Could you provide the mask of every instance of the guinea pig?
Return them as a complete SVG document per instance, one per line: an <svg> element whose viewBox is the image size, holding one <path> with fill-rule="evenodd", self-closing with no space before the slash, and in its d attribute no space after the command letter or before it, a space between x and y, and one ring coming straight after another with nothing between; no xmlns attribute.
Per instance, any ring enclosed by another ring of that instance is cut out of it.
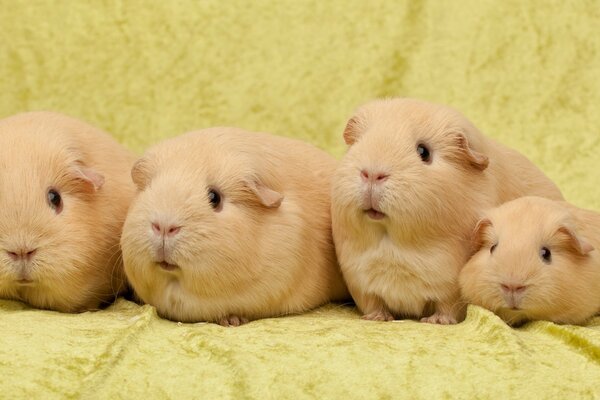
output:
<svg viewBox="0 0 600 400"><path fill-rule="evenodd" d="M148 150L132 169L132 177L139 190L127 216L121 241L126 274L137 295L145 302L155 306L159 315L169 319L185 322L213 321L225 326L236 326L251 320L302 312L334 300L342 300L349 297L337 263L331 231L330 212L330 180L338 162L326 153L306 143L262 133L253 133L234 128L212 128L185 134L163 142Z"/></svg>
<svg viewBox="0 0 600 400"><path fill-rule="evenodd" d="M561 191L524 156L484 136L460 113L447 107L413 99L396 98L373 101L359 108L347 124L343 136L349 147L334 176L332 190L332 213L333 233L339 262L349 290L365 319L390 321L396 318L420 318L423 322L452 324L464 319L465 306L461 301L457 275L469 257L469 237L481 211L527 194L562 200Z"/></svg>
<svg viewBox="0 0 600 400"><path fill-rule="evenodd" d="M600 257L595 249L600 246L600 214L578 208L565 202L554 201L538 197L523 197L504 204L486 213L485 217L478 222L473 237L473 256L462 269L459 280L463 296L469 302L489 309L497 314L509 324L518 324L531 320L547 320L563 324L581 324L600 311Z"/></svg>
<svg viewBox="0 0 600 400"><path fill-rule="evenodd" d="M135 193L135 187L129 173L136 157L101 130L68 116L50 112L31 112L16 115L0 121L0 298L24 301L35 307L66 312L79 312L96 309L110 301L126 287L119 248L119 237L129 204Z"/></svg>

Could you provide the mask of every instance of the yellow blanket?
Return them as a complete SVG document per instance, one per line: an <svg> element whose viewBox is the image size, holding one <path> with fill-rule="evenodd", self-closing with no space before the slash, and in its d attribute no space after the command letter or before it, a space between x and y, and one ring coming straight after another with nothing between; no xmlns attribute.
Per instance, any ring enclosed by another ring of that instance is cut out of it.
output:
<svg viewBox="0 0 600 400"><path fill-rule="evenodd" d="M197 128L219 125L232 125L306 139L340 157L345 149L340 134L353 108L374 97L397 95L417 97L452 105L466 113L483 132L525 153L558 183L569 200L583 207L600 209L600 9L596 2L446 1L278 0L180 1L24 1L0 0L0 118L26 110L49 109L75 115L109 131L138 153L157 140ZM153 309L122 300L105 311L72 315L33 310L19 303L0 300L0 398L174 398L339 398L600 398L600 317L585 327L561 326L539 321L514 330L485 310L471 306L466 322L456 326L432 326L409 321L386 323L363 322L351 307L327 306L306 315L257 321L234 330L208 324L179 324L159 319Z"/></svg>

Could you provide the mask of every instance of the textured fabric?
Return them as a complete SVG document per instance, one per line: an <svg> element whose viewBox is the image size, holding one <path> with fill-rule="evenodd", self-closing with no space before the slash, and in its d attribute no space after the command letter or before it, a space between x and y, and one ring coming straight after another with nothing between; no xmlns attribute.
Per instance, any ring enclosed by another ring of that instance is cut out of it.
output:
<svg viewBox="0 0 600 400"><path fill-rule="evenodd" d="M393 95L417 97L448 104L464 112L483 132L523 152L559 184L568 199L578 205L600 210L600 6L595 2L302 0L264 1L24 1L0 0L0 117L27 110L51 109L80 117L109 131L138 153L153 142L191 129L219 125L231 125L306 139L340 157L345 149L340 134L354 107L372 98ZM539 321L514 330L487 311L471 306L466 323L448 327L425 325L410 321L387 323L365 322L351 307L329 306L305 315L260 321L229 329L209 324L179 324L159 319L152 308L122 301L105 311L72 315L33 310L17 302L0 301L0 398L352 398L600 398L600 317L585 327L561 326Z"/></svg>

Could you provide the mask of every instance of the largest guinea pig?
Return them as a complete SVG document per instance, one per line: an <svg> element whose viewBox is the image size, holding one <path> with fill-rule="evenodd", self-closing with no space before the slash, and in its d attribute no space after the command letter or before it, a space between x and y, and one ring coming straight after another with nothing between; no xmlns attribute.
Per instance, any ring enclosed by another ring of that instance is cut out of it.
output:
<svg viewBox="0 0 600 400"><path fill-rule="evenodd" d="M561 192L544 174L522 155L484 136L462 115L451 108L413 99L396 98L373 101L361 107L349 121L344 132L344 140L350 146L335 175L332 191L332 212L333 232L339 261L350 292L366 320L392 320L396 317L422 318L425 322L446 324L455 323L463 318L465 306L461 303L457 275L468 258L470 234L482 211L512 199L528 194L562 200Z"/></svg>
<svg viewBox="0 0 600 400"><path fill-rule="evenodd" d="M150 149L134 166L132 175L140 193L133 202L124 226L122 245L126 273L137 295L144 301L155 306L159 314L170 319L187 322L208 321L229 326L260 318L302 312L332 300L341 300L348 296L336 259L330 226L330 180L337 163L331 156L312 146L295 140L232 128L213 128L183 135L163 142Z"/></svg>
<svg viewBox="0 0 600 400"><path fill-rule="evenodd" d="M136 157L120 145L107 134L81 121L59 114L48 112L30 112L0 120L0 297L24 301L36 307L67 312L78 312L97 308L103 303L112 300L125 286L119 247L120 232L131 199L136 191L129 172Z"/></svg>
<svg viewBox="0 0 600 400"><path fill-rule="evenodd" d="M578 208L565 202L559 202L537 197L523 197L504 204L485 213L485 217L479 221L474 232L472 249L475 253L460 273L460 282L463 296L470 302L490 309L510 324L517 324L529 320L548 320L558 323L582 324L595 314L600 312L600 256L595 248L600 248L600 213Z"/></svg>

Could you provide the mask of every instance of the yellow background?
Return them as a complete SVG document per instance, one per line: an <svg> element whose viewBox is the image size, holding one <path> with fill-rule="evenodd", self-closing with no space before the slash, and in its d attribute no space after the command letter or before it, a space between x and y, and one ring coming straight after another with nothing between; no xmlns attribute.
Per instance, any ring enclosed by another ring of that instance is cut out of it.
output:
<svg viewBox="0 0 600 400"><path fill-rule="evenodd" d="M600 6L597 2L461 1L264 1L14 1L0 0L0 117L27 110L49 109L74 115L106 129L138 152L158 140L202 127L229 125L307 139L339 156L345 149L340 135L353 108L370 99L383 96L411 96L452 105L467 115L482 131L523 152L559 184L568 199L583 207L600 208Z"/></svg>

